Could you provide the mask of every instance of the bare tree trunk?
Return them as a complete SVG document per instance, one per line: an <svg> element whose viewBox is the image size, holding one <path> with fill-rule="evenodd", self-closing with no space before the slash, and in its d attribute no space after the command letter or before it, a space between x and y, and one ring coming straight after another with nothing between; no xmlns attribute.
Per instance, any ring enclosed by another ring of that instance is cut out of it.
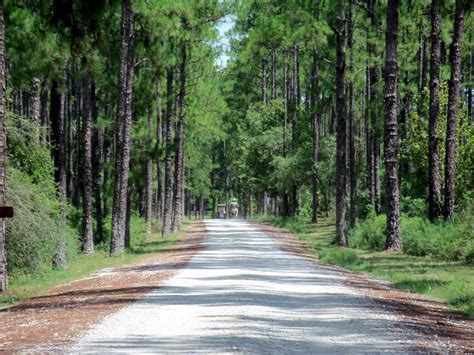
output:
<svg viewBox="0 0 474 355"><path fill-rule="evenodd" d="M216 151L215 147L212 147L211 153L212 165L213 167L211 171L211 191L212 207L211 218L217 218L217 204L216 195L215 191L217 187L217 172L215 168L214 167L217 162L216 159ZM188 173L188 177L189 179L189 175Z"/></svg>
<svg viewBox="0 0 474 355"><path fill-rule="evenodd" d="M158 78L156 86L157 100L157 128L156 137L157 153L158 151L156 164L157 168L157 181L156 204L156 210L157 220L160 220L162 218L163 208L163 199L162 192L163 188L162 175L161 158L160 149L161 149L163 133L162 126L163 125L162 114L161 82L159 78Z"/></svg>
<svg viewBox="0 0 474 355"><path fill-rule="evenodd" d="M92 133L92 179L94 198L94 205L96 224L96 240L100 242L104 241L103 221L105 209L103 209L102 200L102 188L104 184L104 177L102 171L102 165L104 153L104 135L103 128L97 127L98 114L97 99L95 92L95 87L92 82L92 120L95 126Z"/></svg>
<svg viewBox="0 0 474 355"><path fill-rule="evenodd" d="M420 100L417 109L419 116L424 116L425 114L423 108L423 104L425 96L425 90L427 82L428 70L428 41L425 35L422 30L421 23L420 24L420 56L419 58L420 64L419 63L420 68L419 89L419 94Z"/></svg>
<svg viewBox="0 0 474 355"><path fill-rule="evenodd" d="M277 88L276 84L277 74L277 53L275 48L273 48L272 51L272 68L271 66L272 74L272 100L276 100L277 96Z"/></svg>
<svg viewBox="0 0 474 355"><path fill-rule="evenodd" d="M438 129L439 109L440 71L440 45L441 19L440 0L432 0L431 9L431 55L430 78L430 93L429 116L429 125L428 129L429 139L428 151L429 171L429 194L428 198L429 208L429 220L434 221L441 215L441 193L440 182L439 159L439 144Z"/></svg>
<svg viewBox="0 0 474 355"><path fill-rule="evenodd" d="M297 154L297 117L299 106L300 95L299 72L299 50L298 46L294 46L294 70L293 74L292 97L293 106L292 109L292 139L291 152L293 156ZM291 193L291 215L295 216L298 212L298 204L297 187L296 182L293 182Z"/></svg>
<svg viewBox="0 0 474 355"><path fill-rule="evenodd" d="M286 157L287 151L287 128L288 124L289 100L289 85L288 81L289 70L288 57L288 53L285 49L284 56L284 104L285 108L284 109L284 117L283 140L283 156Z"/></svg>
<svg viewBox="0 0 474 355"><path fill-rule="evenodd" d="M167 103L166 126L166 146L165 169L165 183L164 198L163 221L162 235L165 237L169 235L171 226L173 190L173 174L172 176L173 165L172 144L173 146L172 138L173 122L172 124L173 110L173 89L174 67L167 70Z"/></svg>
<svg viewBox="0 0 474 355"><path fill-rule="evenodd" d="M187 51L186 44L184 42L181 49L182 61L180 71L180 89L178 101L179 117L177 125L175 143L176 141L175 169L175 173L174 177L175 181L174 187L173 206L173 214L171 228L172 232L179 230L181 226L183 201L183 193L182 189L183 183L184 161L185 135L185 105L186 87Z"/></svg>
<svg viewBox="0 0 474 355"><path fill-rule="evenodd" d="M310 93L311 101L311 106L310 110L312 119L311 121L312 137L312 173L311 177L312 185L312 223L318 223L318 172L317 167L319 144L319 136L318 132L319 118L319 113L316 112L318 95L317 96L318 84L318 71L316 54L316 50L313 49L313 59L311 75L311 95Z"/></svg>
<svg viewBox="0 0 474 355"><path fill-rule="evenodd" d="M444 219L449 220L454 218L454 196L455 174L456 133L456 121L458 106L460 88L461 56L461 48L464 19L464 9L460 0L456 0L453 36L453 40L451 46L450 56L451 66L451 77L449 82L448 105L448 111L446 135L445 176L445 187L444 192L445 196L444 203Z"/></svg>
<svg viewBox="0 0 474 355"><path fill-rule="evenodd" d="M65 158L64 141L64 112L63 108L64 102L64 94L60 92L57 80L53 80L51 88L51 108L50 112L52 152L54 165L55 165L55 180L59 187L59 195L63 204L61 207L61 218L65 219L65 212L64 207L66 192L66 179L64 159ZM67 268L67 249L65 236L60 239L55 247L55 250L52 262L53 268Z"/></svg>
<svg viewBox="0 0 474 355"><path fill-rule="evenodd" d="M286 49L284 52L284 106L285 104L284 113L283 141L283 156L286 157L288 152L288 136L287 138L288 129L289 103L290 98L289 97L290 90L289 89L289 71L288 52ZM288 217L290 213L289 212L289 204L288 193L285 188L285 191L283 192L282 201L282 206L281 213L283 217Z"/></svg>
<svg viewBox="0 0 474 355"><path fill-rule="evenodd" d="M349 163L350 185L350 210L349 214L350 228L355 228L356 218L357 184L356 157L356 149L354 135L356 134L355 113L355 103L354 101L355 97L354 80L352 79L349 85L349 143ZM353 5L353 0L350 0L350 8L348 20L348 44L350 52L350 58L349 69L352 75L354 73L354 52L353 48L354 44L353 35L354 28Z"/></svg>
<svg viewBox="0 0 474 355"><path fill-rule="evenodd" d="M131 218L132 200L132 187L133 187L131 182L130 179L128 181L126 197L126 204L125 225L125 229L124 244L125 248L130 248L131 244L130 223Z"/></svg>
<svg viewBox="0 0 474 355"><path fill-rule="evenodd" d="M39 78L35 77L32 80L32 108L31 117L33 122L37 125L35 134L35 138L36 142L39 142L40 135L39 126L41 122L40 121L41 110L40 89L40 82Z"/></svg>
<svg viewBox="0 0 474 355"><path fill-rule="evenodd" d="M227 152L227 145L225 139L223 142L223 148L224 168L224 191L225 195L226 213L226 219L230 218L229 217L229 179L228 164L227 157L228 159Z"/></svg>
<svg viewBox="0 0 474 355"><path fill-rule="evenodd" d="M398 20L399 0L389 0L388 5L387 14L386 50L385 73L385 87L384 91L385 115L384 156L386 176L387 225L386 230L386 250L395 251L401 251L400 226L400 205L399 201L400 197L398 169L398 150L399 144L397 114L398 109L397 96L397 79L398 75L397 62Z"/></svg>
<svg viewBox="0 0 474 355"><path fill-rule="evenodd" d="M131 141L132 111L133 79L134 67L133 63L134 43L134 14L131 7L130 0L122 0L122 13L120 55L120 64L118 85L116 125L115 132L116 141L115 144L116 152L115 175L112 215L112 234L110 248L110 253L113 254L121 253L125 248L125 244L127 201L128 181Z"/></svg>
<svg viewBox="0 0 474 355"><path fill-rule="evenodd" d="M253 191L251 187L250 186L248 193L247 198L248 196L248 216L247 214L248 219L252 219L253 215Z"/></svg>
<svg viewBox="0 0 474 355"><path fill-rule="evenodd" d="M203 220L204 220L205 215L204 204L204 199L202 195L200 198L200 219Z"/></svg>
<svg viewBox="0 0 474 355"><path fill-rule="evenodd" d="M6 172L7 146L6 117L6 108L5 85L5 34L3 10L3 0L0 4L0 205L4 206L5 202ZM4 219L0 219L0 292L7 290L8 286L7 262L5 249L6 231L6 222Z"/></svg>
<svg viewBox="0 0 474 355"><path fill-rule="evenodd" d="M83 201L82 205L83 209L82 232L82 249L83 253L88 254L94 253L93 229L92 224L92 104L91 99L93 94L91 88L91 81L89 77L86 77L83 81L83 132L82 139L83 151L82 158L83 172L82 176L83 182Z"/></svg>
<svg viewBox="0 0 474 355"><path fill-rule="evenodd" d="M65 195L66 189L65 183L64 148L64 140L63 123L64 119L62 109L63 100L60 92L58 80L53 80L51 88L51 108L50 113L52 148L52 152L55 169L55 181L58 185L60 189L60 194Z"/></svg>
<svg viewBox="0 0 474 355"><path fill-rule="evenodd" d="M375 133L373 137L373 169L374 199L374 207L377 214L381 214L380 187L380 162L381 157L380 156L381 148L380 144L381 138L379 133Z"/></svg>
<svg viewBox="0 0 474 355"><path fill-rule="evenodd" d="M371 83L370 82L370 69L367 65L366 70L366 130L366 179L367 189L369 193L369 202L373 207L374 202L373 165L373 149L372 136L373 138L372 130L373 132L372 124L370 104ZM371 47L369 44L367 47L368 56L370 56L371 51Z"/></svg>
<svg viewBox="0 0 474 355"><path fill-rule="evenodd" d="M336 168L336 232L340 247L341 246L345 247L349 244L347 242L345 216L346 210L345 202L346 186L346 128L345 105L345 21L344 0L339 0L339 16L336 31L336 84L337 116L337 134L336 143L337 147Z"/></svg>
<svg viewBox="0 0 474 355"><path fill-rule="evenodd" d="M145 174L145 199L144 214L144 218L147 224L147 235L150 236L152 232L152 224L151 226L152 218L152 206L153 192L152 187L153 175L153 162L151 157L152 141L152 129L151 114L151 110L148 110L147 121L148 128L147 131L147 148Z"/></svg>
<svg viewBox="0 0 474 355"><path fill-rule="evenodd" d="M371 123L371 151L372 155L371 160L371 171L372 175L371 180L372 185L370 190L371 192L371 201L377 214L380 214L381 210L380 205L380 179L379 175L380 169L380 141L381 139L378 127L378 110L377 108L378 94L376 90L376 83L378 80L378 68L374 65L369 68L370 84L369 102L369 107ZM376 13L376 0L369 0L369 15L372 27L377 30L379 27L379 22ZM374 56L376 55L375 51L375 47L372 43L370 46L370 51L369 55Z"/></svg>

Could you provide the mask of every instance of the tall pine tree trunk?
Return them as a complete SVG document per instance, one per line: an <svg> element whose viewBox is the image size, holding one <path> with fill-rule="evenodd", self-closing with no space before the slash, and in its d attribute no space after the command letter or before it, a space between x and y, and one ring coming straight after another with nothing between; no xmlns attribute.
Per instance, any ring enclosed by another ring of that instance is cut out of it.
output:
<svg viewBox="0 0 474 355"><path fill-rule="evenodd" d="M93 231L92 222L92 99L91 81L89 77L86 77L83 81L83 132L82 136L83 140L82 145L83 145L82 160L83 171L82 175L83 183L83 193L82 206L83 210L82 229L82 249L83 253L88 254L94 253Z"/></svg>
<svg viewBox="0 0 474 355"><path fill-rule="evenodd" d="M145 175L145 195L144 218L147 224L147 235L151 236L152 228L151 224L152 220L152 206L153 192L152 188L153 176L153 162L151 157L152 141L152 131L151 110L148 110L147 117L147 145Z"/></svg>
<svg viewBox="0 0 474 355"><path fill-rule="evenodd" d="M61 218L65 219L65 209L66 184L65 161L64 128L64 112L63 108L64 102L64 94L60 92L59 84L57 80L53 80L51 88L51 107L50 111L51 133L52 152L55 169L55 181L59 187L59 194L60 198L63 203L61 207ZM59 239L56 244L52 262L53 268L63 269L67 267L67 248L65 236Z"/></svg>
<svg viewBox="0 0 474 355"><path fill-rule="evenodd" d="M117 110L115 128L115 149L116 153L114 191L112 213L112 232L110 248L110 254L116 254L122 252L125 247L125 243L127 204L128 179L131 143L132 105L133 64L134 40L134 14L131 7L130 0L122 0L122 7L121 33L120 52L120 62L118 86L117 101Z"/></svg>
<svg viewBox="0 0 474 355"><path fill-rule="evenodd" d="M337 118L337 134L336 143L337 147L336 166L336 232L338 240L340 246L346 247L348 244L347 242L345 216L346 212L345 198L346 190L346 129L345 104L345 21L344 0L339 0L339 16L336 31L336 84Z"/></svg>
<svg viewBox="0 0 474 355"><path fill-rule="evenodd" d="M455 172L456 133L456 120L457 116L460 86L461 56L461 47L464 18L464 10L461 0L456 0L455 11L453 35L453 40L451 46L450 56L451 68L451 77L449 82L448 105L448 111L446 135L445 163L444 218L447 220L454 218L454 194Z"/></svg>
<svg viewBox="0 0 474 355"><path fill-rule="evenodd" d="M398 150L399 144L397 114L398 109L397 96L397 79L398 75L397 62L398 19L399 0L388 0L387 17L386 50L384 99L385 117L384 152L386 193L387 215L386 240L386 249L393 251L401 251L400 228L400 205L399 201L400 197L398 169Z"/></svg>
<svg viewBox="0 0 474 355"><path fill-rule="evenodd" d="M172 153L173 147L172 136L173 124L172 120L173 114L173 91L174 67L167 70L167 101L166 124L166 146L165 169L165 182L164 197L163 220L162 234L164 238L169 235L171 227L173 191L173 176L172 172L173 166L173 155Z"/></svg>
<svg viewBox="0 0 474 355"><path fill-rule="evenodd" d="M283 156L286 157L288 152L288 128L289 106L290 108L289 101L289 73L288 52L289 51L285 50L284 55L284 116L283 139ZM285 187L285 191L283 192L281 213L283 217L289 217L289 204L288 193Z"/></svg>
<svg viewBox="0 0 474 355"><path fill-rule="evenodd" d="M313 48L313 59L311 75L311 106L310 110L311 114L312 144L312 167L311 171L312 191L312 223L318 223L318 172L317 167L319 143L319 136L318 132L319 120L319 114L317 111L317 103L318 97L317 93L318 79L318 71L316 54L316 50Z"/></svg>
<svg viewBox="0 0 474 355"><path fill-rule="evenodd" d="M159 77L156 84L157 104L157 119L156 144L157 158L156 162L157 170L157 181L156 204L156 214L158 222L162 218L163 208L163 199L162 192L163 188L162 175L161 156L160 152L162 143L163 132L162 127L163 126L162 113L161 82Z"/></svg>
<svg viewBox="0 0 474 355"><path fill-rule="evenodd" d="M271 69L272 73L272 100L275 100L277 97L277 87L276 83L277 77L277 51L274 47L272 50L272 65Z"/></svg>
<svg viewBox="0 0 474 355"><path fill-rule="evenodd" d="M356 156L356 149L354 135L356 134L355 113L355 98L354 79L352 78L349 85L349 140L348 144L349 152L349 164L350 186L350 206L349 219L351 228L355 228L356 216L357 185ZM353 9L353 0L350 0L350 8L348 20L348 44L350 52L350 58L349 69L352 75L354 74L354 52L353 48L354 44L353 37L354 26Z"/></svg>
<svg viewBox="0 0 474 355"><path fill-rule="evenodd" d="M62 94L60 91L58 80L53 80L51 87L50 119L51 125L52 156L55 168L55 174L54 172L55 181L58 185L60 189L60 194L65 195L66 191L65 157L64 142L64 120L62 104L63 104Z"/></svg>
<svg viewBox="0 0 474 355"><path fill-rule="evenodd" d="M3 0L0 4L0 205L4 206L5 202L6 165L7 152L6 127L6 108L5 85L5 34L3 10ZM0 219L0 292L5 291L8 287L7 263L5 250L6 228L6 223L4 219Z"/></svg>
<svg viewBox="0 0 474 355"><path fill-rule="evenodd" d="M40 78L34 77L31 82L32 86L32 95L31 99L32 103L31 116L32 121L37 125L35 133L35 141L39 143L40 135L39 126L41 123L41 110L40 87Z"/></svg>
<svg viewBox="0 0 474 355"><path fill-rule="evenodd" d="M429 174L428 178L429 188L428 194L429 212L429 220L434 221L441 215L441 197L440 178L439 155L439 138L438 125L440 106L439 100L440 82L440 66L441 44L440 34L441 32L441 17L440 0L432 0L431 9L431 55L430 80L429 124L428 131L429 139L428 150Z"/></svg>
<svg viewBox="0 0 474 355"><path fill-rule="evenodd" d="M178 100L178 104L179 116L177 124L175 141L176 145L174 185L173 196L173 214L171 228L172 232L179 230L181 226L183 202L183 183L184 161L185 135L185 107L187 64L187 48L186 43L183 43L181 50L181 54L180 83L180 90Z"/></svg>
<svg viewBox="0 0 474 355"><path fill-rule="evenodd" d="M294 57L293 81L292 86L292 123L291 121L292 129L292 137L291 152L294 157L297 152L297 124L300 95L299 70L299 50L298 46L295 46L293 51ZM298 213L298 204L297 185L295 181L293 181L291 192L291 215L293 216Z"/></svg>
<svg viewBox="0 0 474 355"><path fill-rule="evenodd" d="M98 111L96 91L94 83L92 82L91 90L92 94L92 121L94 126L92 133L92 182L94 198L94 211L96 222L96 231L95 238L99 243L104 241L103 221L104 217L104 212L102 202L102 188L104 184L104 176L102 172L103 168L102 165L104 153L104 128L97 127L98 119Z"/></svg>

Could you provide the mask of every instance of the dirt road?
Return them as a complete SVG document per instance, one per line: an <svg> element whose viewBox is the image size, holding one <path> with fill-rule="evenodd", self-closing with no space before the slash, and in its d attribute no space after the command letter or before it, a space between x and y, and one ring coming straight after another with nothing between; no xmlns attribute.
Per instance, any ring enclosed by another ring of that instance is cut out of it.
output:
<svg viewBox="0 0 474 355"><path fill-rule="evenodd" d="M346 286L341 275L306 259L281 250L272 238L249 224L239 221L212 221L205 222L208 234L203 247L186 266L160 288L145 295L137 302L109 316L92 328L72 347L71 351L114 352L224 352L278 353L301 352L309 353L360 352L377 352L384 351L405 352L418 349L416 345L419 335L404 327L394 314L387 312L377 303Z"/></svg>

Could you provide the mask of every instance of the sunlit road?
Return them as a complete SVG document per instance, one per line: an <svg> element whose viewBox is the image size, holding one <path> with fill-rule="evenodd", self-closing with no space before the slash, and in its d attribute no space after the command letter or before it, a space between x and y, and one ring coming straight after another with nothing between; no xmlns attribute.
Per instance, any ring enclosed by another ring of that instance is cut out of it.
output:
<svg viewBox="0 0 474 355"><path fill-rule="evenodd" d="M360 352L378 352L382 351L405 352L410 350L410 341L402 324L392 315L386 313L373 301L356 293L344 285L340 276L307 260L280 250L277 244L268 236L242 221L211 220L206 222L208 233L204 249L194 256L191 262L161 288L148 294L138 302L108 317L80 339L73 351L112 352L194 352L217 353L233 352L256 353L278 353L301 352L309 353Z"/></svg>

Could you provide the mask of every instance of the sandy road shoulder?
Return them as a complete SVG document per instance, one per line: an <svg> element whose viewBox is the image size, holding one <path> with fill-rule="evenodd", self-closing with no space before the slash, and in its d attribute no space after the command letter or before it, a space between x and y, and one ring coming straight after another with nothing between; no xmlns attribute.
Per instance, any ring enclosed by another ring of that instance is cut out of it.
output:
<svg viewBox="0 0 474 355"><path fill-rule="evenodd" d="M376 302L386 311L395 314L399 320L399 326L403 327L403 331L417 333L420 346L429 349L436 349L440 351L459 351L474 353L474 321L466 317L450 312L443 302L412 293L401 291L389 286L387 283L371 279L366 275L322 262L314 258L314 252L307 247L304 242L287 232L265 223L251 222L252 225L273 238L278 244L282 250L292 253L313 261L317 267L331 270L344 277L344 283L352 289Z"/></svg>
<svg viewBox="0 0 474 355"><path fill-rule="evenodd" d="M161 286L164 282L175 275L202 247L202 242L206 234L204 222L195 222L189 227L181 241L175 246L164 252L138 263L104 270L89 277L54 288L47 295L30 299L20 302L0 311L0 323L2 327L0 334L0 351L15 352L27 350L40 350L45 351L65 348L79 334L85 331L91 326L99 322L106 316L134 302L146 293Z"/></svg>

